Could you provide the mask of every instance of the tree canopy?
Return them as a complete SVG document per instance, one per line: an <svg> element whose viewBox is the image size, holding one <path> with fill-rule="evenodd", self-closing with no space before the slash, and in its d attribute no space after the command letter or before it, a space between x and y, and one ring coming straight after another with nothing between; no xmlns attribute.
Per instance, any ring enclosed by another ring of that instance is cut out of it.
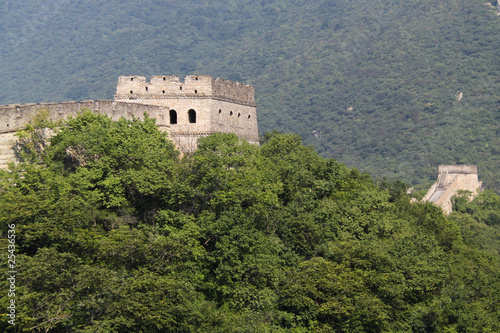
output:
<svg viewBox="0 0 500 333"><path fill-rule="evenodd" d="M111 121L108 117L86 111L58 126L49 144L25 156L35 156L0 173L0 224L2 248L7 249L9 225L16 225L16 305L16 326L8 325L5 310L9 301L4 284L0 298L2 320L0 327L5 332L420 332L494 332L500 330L500 295L499 196L490 190L469 203L457 196L453 213L446 218L439 208L427 203L412 204L402 182L376 182L367 174L333 160L321 157L312 147L303 145L299 136L275 132L260 146L252 145L232 134L215 134L200 140L197 152L180 158L171 141L157 129L153 119ZM7 252L1 252L0 268L7 272ZM27 144L34 136L24 135L27 153L36 146ZM38 129L31 126L25 134Z"/></svg>

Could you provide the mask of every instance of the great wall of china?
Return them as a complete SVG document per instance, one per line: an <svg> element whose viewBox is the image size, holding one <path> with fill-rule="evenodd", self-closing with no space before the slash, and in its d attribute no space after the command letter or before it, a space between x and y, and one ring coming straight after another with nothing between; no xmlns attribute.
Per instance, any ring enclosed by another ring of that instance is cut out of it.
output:
<svg viewBox="0 0 500 333"><path fill-rule="evenodd" d="M451 213L452 209L452 197L458 194L459 191L469 191L471 195L470 200L477 195L481 189L482 183L478 178L477 166L473 165L440 165L438 171L439 173L437 181L431 186L422 200L424 202L430 202L442 208L444 213L447 214Z"/></svg>
<svg viewBox="0 0 500 333"><path fill-rule="evenodd" d="M142 76L123 76L119 78L114 100L67 102L57 103L17 104L0 106L0 168L6 168L8 162L17 161L15 149L17 140L15 133L29 123L43 110L48 116L49 120L57 121L76 116L83 109L88 109L94 112L106 114L114 121L122 117L129 119L135 118L142 119L146 111L151 118L155 118L160 130L167 132L169 136L184 153L196 149L198 138L217 132L234 133L243 139L255 144L259 143L256 106L253 86L203 75L186 76L183 82L175 75L152 76L149 82Z"/></svg>
<svg viewBox="0 0 500 333"><path fill-rule="evenodd" d="M148 82L144 76L123 76L119 78L116 93L113 101L109 100L8 105L0 106L0 168L6 168L8 163L18 160L15 147L17 142L16 131L22 129L43 111L50 120L57 121L76 116L83 109L88 109L94 112L108 115L113 121L123 117L127 119L143 119L145 113L155 119L160 130L167 132L169 137L173 140L182 152L192 152L197 148L197 139L216 132L233 133L252 143L259 144L256 105L252 86L218 78L197 75L187 76L183 82L176 76L163 76L153 76ZM438 179L422 200L431 202L442 208L445 214L449 214L452 210L451 198L461 190L470 191L472 197L478 194L482 183L478 180L477 167L473 165L440 165Z"/></svg>

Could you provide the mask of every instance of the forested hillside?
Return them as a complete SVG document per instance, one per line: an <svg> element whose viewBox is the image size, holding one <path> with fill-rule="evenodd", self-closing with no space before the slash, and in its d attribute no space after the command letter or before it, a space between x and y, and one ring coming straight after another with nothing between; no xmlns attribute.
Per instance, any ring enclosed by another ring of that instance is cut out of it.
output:
<svg viewBox="0 0 500 333"><path fill-rule="evenodd" d="M1 332L375 332L500 332L500 196L487 190L469 204L463 195L454 199L455 210L448 219L432 204L412 204L402 182L374 182L369 175L330 159L321 158L311 147L304 146L297 135L271 134L260 147L240 141L234 134L217 134L201 140L199 151L180 159L172 144L150 119L112 122L109 118L88 111L60 127L48 146L39 127L51 125L42 121L20 133L22 153L26 162L0 172L0 244L0 267L3 273L16 268L15 296L9 296L7 283L0 285ZM8 324L7 305L15 298L15 326Z"/></svg>
<svg viewBox="0 0 500 333"><path fill-rule="evenodd" d="M314 1L278 0L152 1L49 0L45 1L2 1L0 5L0 104L13 103L112 98L118 75L189 74L208 74L255 85L259 114L259 125L262 133L273 129L300 134L306 144L312 144L324 157L332 157L378 177L398 178L414 185L435 180L438 164L468 163L478 165L480 177L486 185L500 191L499 131L500 83L500 20L494 8L481 0L440 1L436 0L401 1L397 0L322 0Z"/></svg>

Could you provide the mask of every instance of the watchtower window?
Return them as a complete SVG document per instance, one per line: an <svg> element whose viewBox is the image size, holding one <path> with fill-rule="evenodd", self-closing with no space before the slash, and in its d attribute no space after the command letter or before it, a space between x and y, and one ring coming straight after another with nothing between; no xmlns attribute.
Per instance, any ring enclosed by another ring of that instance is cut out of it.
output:
<svg viewBox="0 0 500 333"><path fill-rule="evenodd" d="M196 111L192 109L191 109L188 111L189 123L196 123Z"/></svg>
<svg viewBox="0 0 500 333"><path fill-rule="evenodd" d="M169 112L170 120L170 124L177 124L177 112L174 110L170 110Z"/></svg>
<svg viewBox="0 0 500 333"><path fill-rule="evenodd" d="M182 91L182 86L180 86L180 90Z"/></svg>
<svg viewBox="0 0 500 333"><path fill-rule="evenodd" d="M130 91L130 94L133 94L133 91Z"/></svg>
<svg viewBox="0 0 500 333"><path fill-rule="evenodd" d="M238 117L242 116L240 115L242 114L238 113Z"/></svg>
<svg viewBox="0 0 500 333"><path fill-rule="evenodd" d="M220 110L219 108L218 113L221 114L222 112L221 108Z"/></svg>
<svg viewBox="0 0 500 333"><path fill-rule="evenodd" d="M135 79L133 78L129 79L132 81Z"/></svg>
<svg viewBox="0 0 500 333"><path fill-rule="evenodd" d="M148 91L148 87L145 87L145 90Z"/></svg>
<svg viewBox="0 0 500 333"><path fill-rule="evenodd" d="M166 79L167 78L163 77L163 81L166 81Z"/></svg>
<svg viewBox="0 0 500 333"><path fill-rule="evenodd" d="M251 117L251 115L248 115L248 119L252 118Z"/></svg>
<svg viewBox="0 0 500 333"><path fill-rule="evenodd" d="M194 90L195 95L197 92L197 90Z"/></svg>
<svg viewBox="0 0 500 333"><path fill-rule="evenodd" d="M233 114L233 111L230 111L230 116L234 115Z"/></svg>
<svg viewBox="0 0 500 333"><path fill-rule="evenodd" d="M163 90L162 93L165 94L165 90Z"/></svg>

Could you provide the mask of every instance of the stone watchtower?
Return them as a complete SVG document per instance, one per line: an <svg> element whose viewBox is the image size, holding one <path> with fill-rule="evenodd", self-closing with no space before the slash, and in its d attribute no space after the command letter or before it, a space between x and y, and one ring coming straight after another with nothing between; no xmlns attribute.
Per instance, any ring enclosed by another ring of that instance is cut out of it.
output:
<svg viewBox="0 0 500 333"><path fill-rule="evenodd" d="M439 165L439 173L437 182L432 185L422 200L423 201L431 202L442 208L445 214L448 215L452 210L452 205L451 198L461 190L470 191L471 195L469 199L473 199L481 190L482 182L478 180L477 165Z"/></svg>
<svg viewBox="0 0 500 333"><path fill-rule="evenodd" d="M258 135L256 107L253 86L204 75L187 75L182 83L178 76L164 75L162 76L152 76L149 82L142 76L121 76L118 81L116 93L114 100L118 102L136 103L163 107L164 119L157 119L158 125L167 131L170 138L175 141L181 150L187 152L196 149L197 139L216 132L235 133L241 138L253 143L257 144L259 140Z"/></svg>

